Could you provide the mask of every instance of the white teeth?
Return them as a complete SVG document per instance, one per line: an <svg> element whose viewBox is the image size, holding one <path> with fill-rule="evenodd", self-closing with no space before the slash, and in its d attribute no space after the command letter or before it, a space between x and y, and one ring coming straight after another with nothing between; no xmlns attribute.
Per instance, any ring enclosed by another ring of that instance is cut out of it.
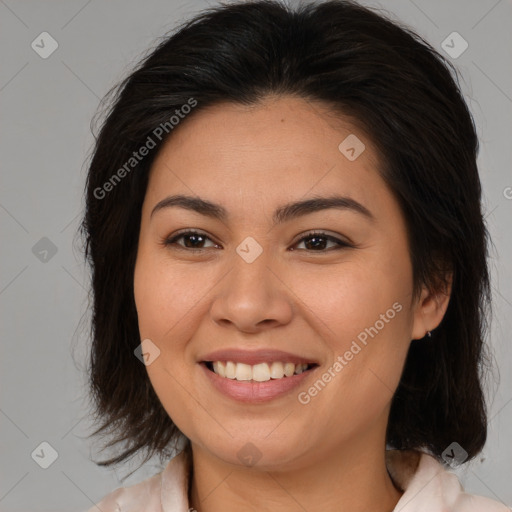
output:
<svg viewBox="0 0 512 512"><path fill-rule="evenodd" d="M216 373L222 377L226 377L225 367L225 363L220 361L218 361L213 363L213 368L215 373Z"/></svg>
<svg viewBox="0 0 512 512"><path fill-rule="evenodd" d="M237 363L230 361L225 362L216 360L213 364L213 371L218 375L225 378L234 379L241 381L253 380L257 382L264 382L273 379L279 379L285 377L290 377L295 374L302 374L309 366L305 363L299 364L278 362L266 363L260 363L252 366L244 363Z"/></svg>
<svg viewBox="0 0 512 512"><path fill-rule="evenodd" d="M236 377L236 364L230 361L227 361L225 365L225 377L231 379L235 379Z"/></svg>
<svg viewBox="0 0 512 512"><path fill-rule="evenodd" d="M271 364L270 371L270 378L276 379L281 378L283 378L284 374L284 368L282 363L280 362L274 362Z"/></svg>
<svg viewBox="0 0 512 512"><path fill-rule="evenodd" d="M299 374L305 372L308 367L308 365L304 363L296 366L295 370L295 374Z"/></svg>
<svg viewBox="0 0 512 512"><path fill-rule="evenodd" d="M284 375L288 377L293 375L295 371L296 368L294 364L292 363L286 363L284 366Z"/></svg>
<svg viewBox="0 0 512 512"><path fill-rule="evenodd" d="M252 367L252 379L258 382L262 382L270 380L271 376L270 375L270 371L269 367L267 363L260 363Z"/></svg>
<svg viewBox="0 0 512 512"><path fill-rule="evenodd" d="M242 363L237 363L236 368L236 380L251 380L252 378L252 367L249 365Z"/></svg>

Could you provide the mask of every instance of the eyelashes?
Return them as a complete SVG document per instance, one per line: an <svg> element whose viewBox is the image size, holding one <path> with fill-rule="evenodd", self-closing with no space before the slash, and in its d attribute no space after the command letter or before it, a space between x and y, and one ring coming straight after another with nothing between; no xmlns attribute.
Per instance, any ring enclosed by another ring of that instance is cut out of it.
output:
<svg viewBox="0 0 512 512"><path fill-rule="evenodd" d="M187 250L196 251L198 250L201 251L205 250L205 248L197 247L185 247L177 244L177 240L184 238L191 235L197 239L199 238L211 240L209 236L204 233L198 231L192 230L188 230L180 232L172 237L170 237L164 240L164 246L168 247L176 245L180 248Z"/></svg>
<svg viewBox="0 0 512 512"><path fill-rule="evenodd" d="M353 248L354 246L338 238L321 231L310 231L301 237L298 241L294 243L294 247L304 242L309 243L312 248L300 249L299 250L311 253L316 252L324 253L345 248ZM165 238L162 242L164 246L169 248L191 252L203 252L211 247L198 247L182 245L177 242L181 239L186 239L193 244L196 243L202 243L206 240L213 242L214 246L219 246L205 233L200 231L188 229L177 233L169 238ZM330 242L336 245L330 248L325 247L327 244L322 241Z"/></svg>

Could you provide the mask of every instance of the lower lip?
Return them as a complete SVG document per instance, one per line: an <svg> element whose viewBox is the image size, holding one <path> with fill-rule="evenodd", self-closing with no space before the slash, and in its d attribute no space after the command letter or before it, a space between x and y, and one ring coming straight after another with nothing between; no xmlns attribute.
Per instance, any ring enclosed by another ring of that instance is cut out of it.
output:
<svg viewBox="0 0 512 512"><path fill-rule="evenodd" d="M214 372L208 369L205 363L201 363L200 365L215 388L222 393L227 396L241 402L252 403L257 403L269 401L285 394L298 387L317 367L315 367L300 374L295 374L290 377L285 377L262 382L248 381L239 381L232 379L221 377Z"/></svg>

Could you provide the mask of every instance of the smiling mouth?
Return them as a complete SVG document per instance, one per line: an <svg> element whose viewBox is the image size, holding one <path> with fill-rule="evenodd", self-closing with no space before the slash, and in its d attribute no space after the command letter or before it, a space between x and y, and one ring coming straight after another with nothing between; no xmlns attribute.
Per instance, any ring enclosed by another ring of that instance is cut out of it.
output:
<svg viewBox="0 0 512 512"><path fill-rule="evenodd" d="M289 362L286 363L275 361L271 363L261 363L254 365L250 365L243 363L238 363L231 361L203 361L208 369L217 375L223 378L240 381L255 382L263 382L271 380L285 379L309 371L319 365L313 363L302 363L296 364Z"/></svg>

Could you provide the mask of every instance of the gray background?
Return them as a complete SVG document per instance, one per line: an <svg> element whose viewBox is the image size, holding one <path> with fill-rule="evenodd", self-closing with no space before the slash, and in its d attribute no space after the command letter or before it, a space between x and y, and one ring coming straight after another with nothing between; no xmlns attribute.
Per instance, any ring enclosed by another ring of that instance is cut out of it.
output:
<svg viewBox="0 0 512 512"><path fill-rule="evenodd" d="M73 240L83 205L82 194L86 168L84 164L92 143L89 125L100 99L114 83L126 75L145 50L179 21L214 3L195 1L150 0L143 2L113 0L31 1L0 0L0 45L2 56L0 75L2 182L0 197L0 219L2 230L0 288L2 356L0 360L1 386L0 426L1 430L0 511L84 511L119 485L119 478L135 468L137 460L117 471L98 468L90 459L107 456L99 453L100 444L85 439L91 428L86 395L87 315L86 270ZM495 246L491 254L495 314L491 334L492 351L498 367L487 384L491 403L489 440L480 457L456 472L468 492L485 495L512 505L512 407L511 306L512 238L510 231L512 205L511 142L512 73L511 36L512 3L508 0L414 0L364 1L365 5L384 8L417 31L442 52L441 43L455 30L470 44L465 52L453 61L463 75L462 88L475 119L481 141L480 164L487 221ZM43 60L30 45L45 30L58 42L58 49L49 57ZM160 471L156 461L152 461L124 482L127 486ZM37 447L47 441L59 455L46 470L34 461L49 462L50 449Z"/></svg>

